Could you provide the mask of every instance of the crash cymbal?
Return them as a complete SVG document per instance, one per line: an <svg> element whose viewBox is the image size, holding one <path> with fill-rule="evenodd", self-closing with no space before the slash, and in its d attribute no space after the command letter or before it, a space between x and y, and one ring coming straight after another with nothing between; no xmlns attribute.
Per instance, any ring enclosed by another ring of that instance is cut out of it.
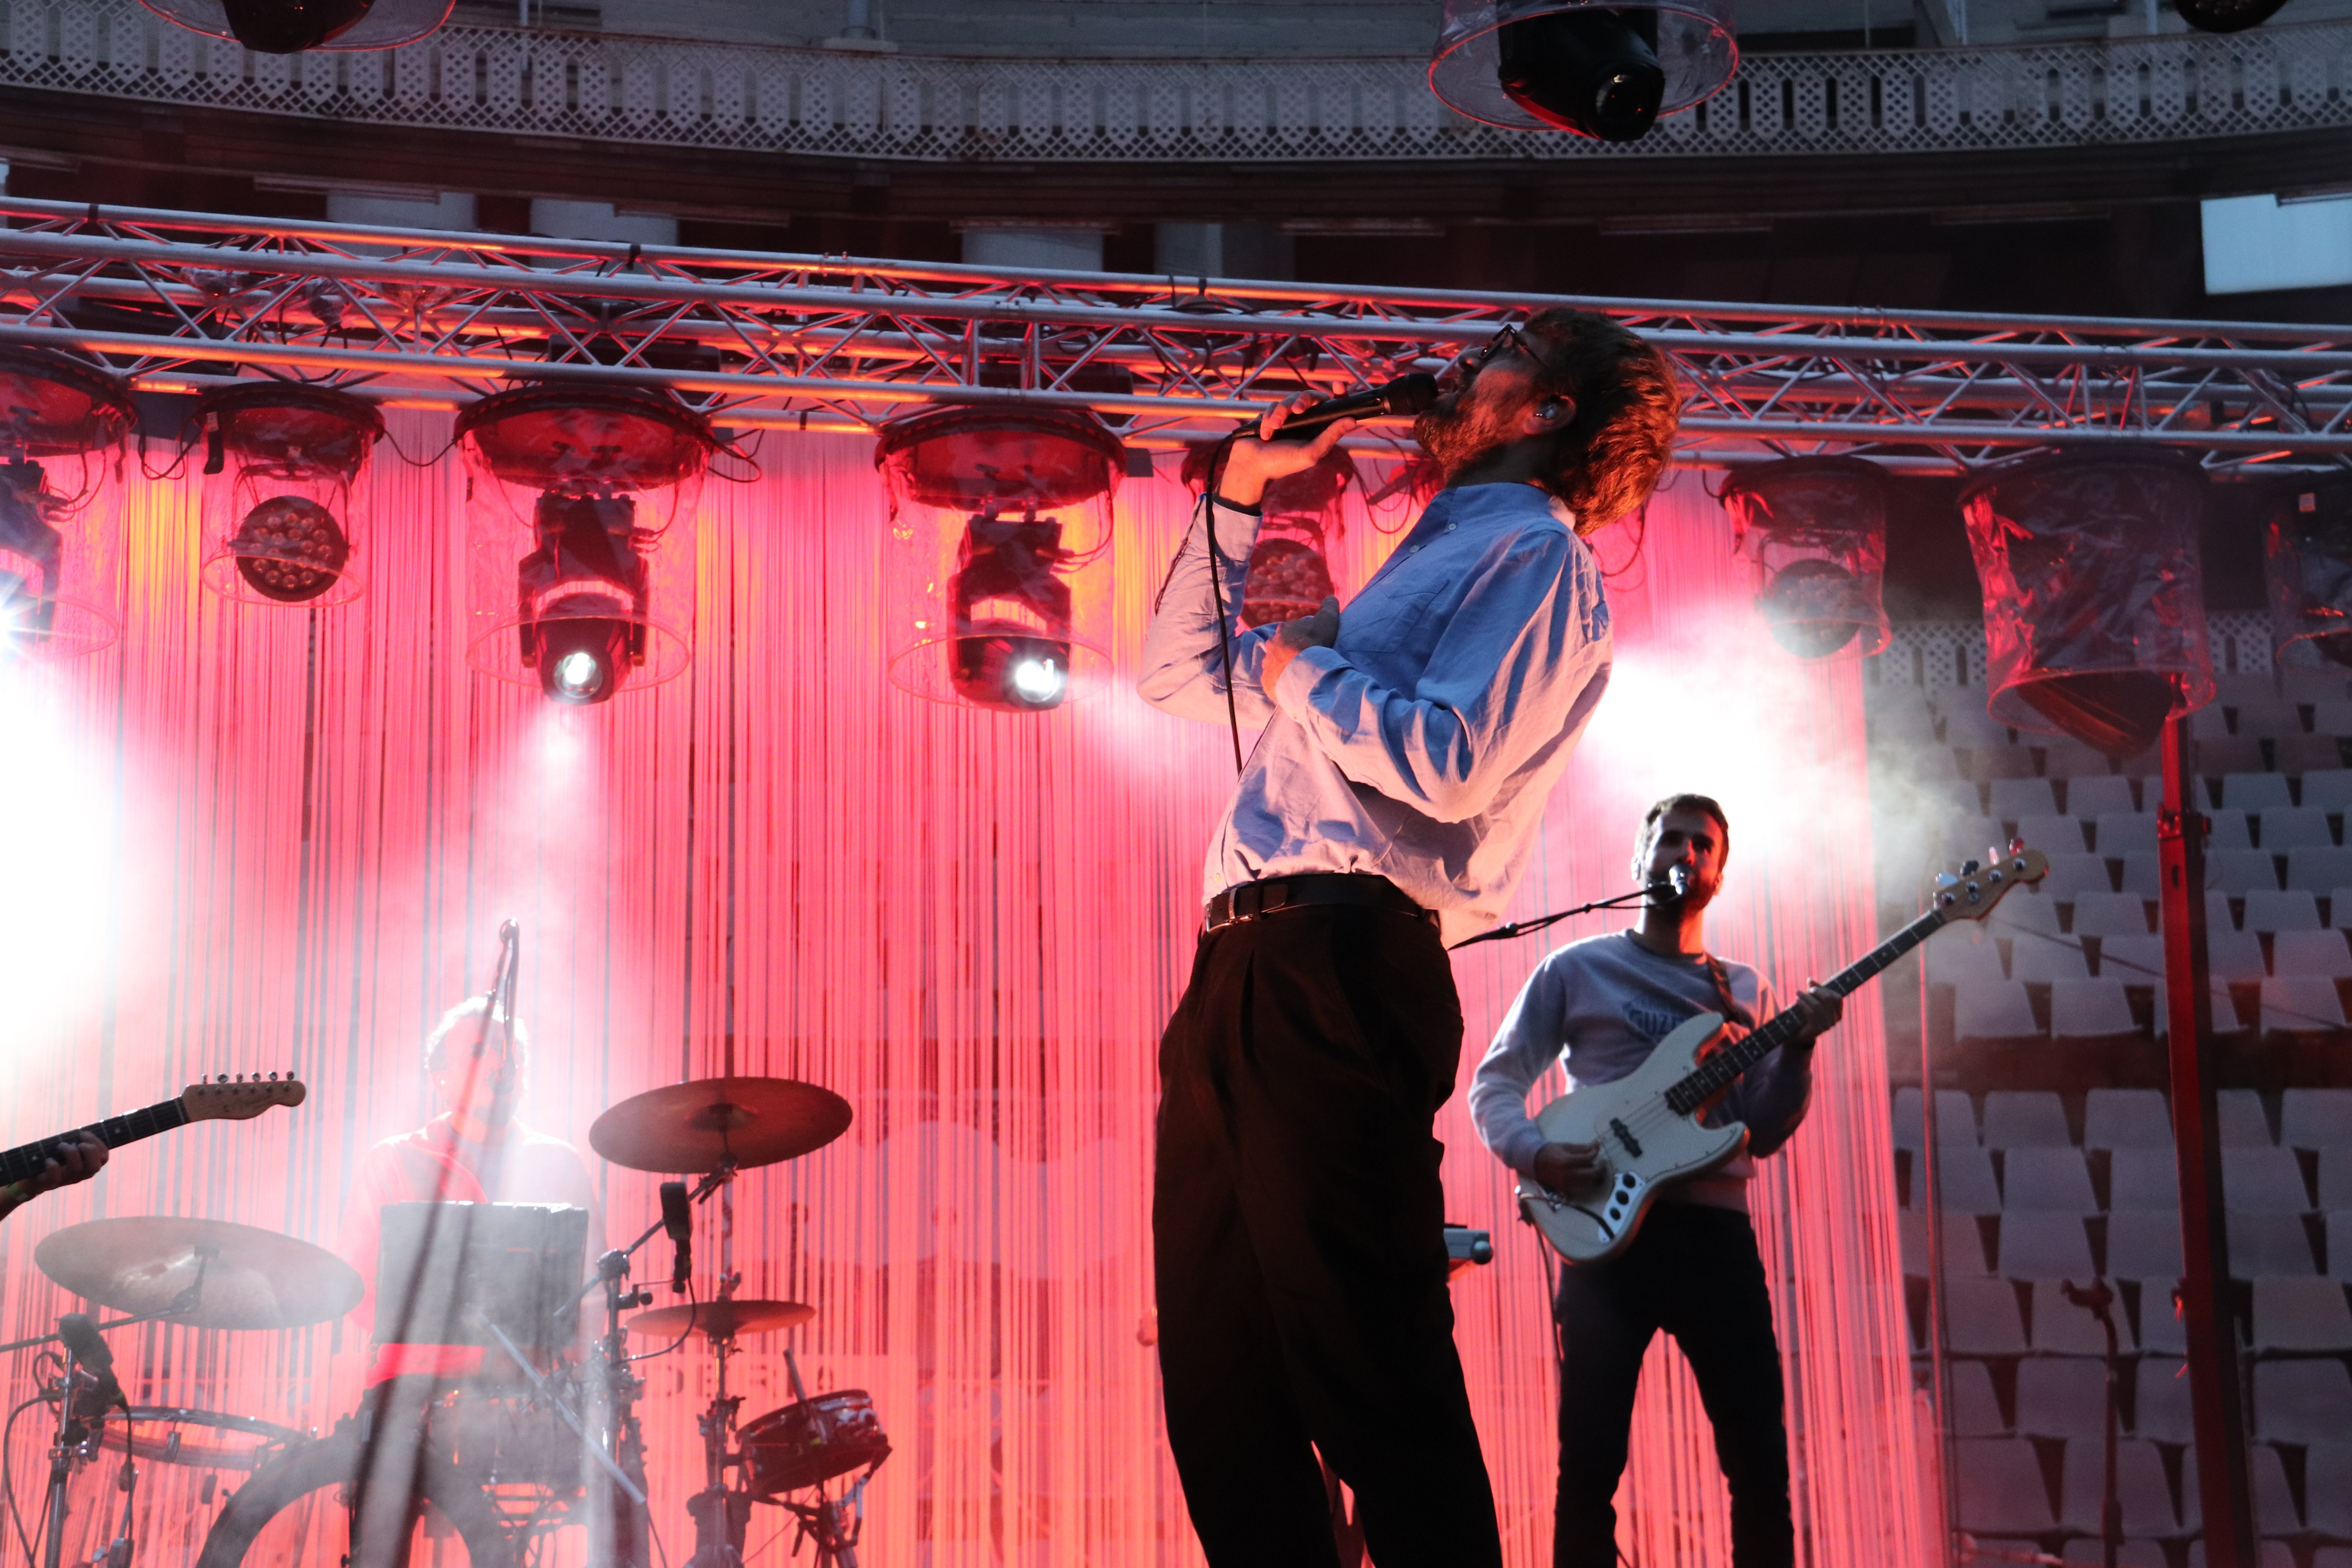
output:
<svg viewBox="0 0 2352 1568"><path fill-rule="evenodd" d="M97 1304L134 1315L170 1313L171 1321L205 1328L247 1330L292 1328L324 1322L350 1311L362 1297L362 1277L348 1263L319 1247L268 1230L225 1222L169 1216L145 1216L93 1220L58 1231L37 1245L34 1261L53 1281Z"/></svg>
<svg viewBox="0 0 2352 1568"><path fill-rule="evenodd" d="M714 1339L729 1339L787 1329L814 1319L817 1309L802 1303L780 1300L730 1300L709 1302L678 1304L637 1314L628 1325L633 1331L658 1337L677 1337L692 1330Z"/></svg>
<svg viewBox="0 0 2352 1568"><path fill-rule="evenodd" d="M732 1077L697 1080L646 1091L607 1110L592 1124L589 1140L596 1152L611 1162L634 1169L660 1173L709 1173L730 1163L739 1167L761 1166L797 1157L829 1143L849 1127L853 1114L847 1100L829 1090L801 1081L770 1078Z"/></svg>

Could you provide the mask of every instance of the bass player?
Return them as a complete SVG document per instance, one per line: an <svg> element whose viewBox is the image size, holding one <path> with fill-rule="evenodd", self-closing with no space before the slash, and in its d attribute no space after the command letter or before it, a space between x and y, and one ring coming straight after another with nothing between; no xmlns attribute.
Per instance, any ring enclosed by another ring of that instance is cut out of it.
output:
<svg viewBox="0 0 2352 1568"><path fill-rule="evenodd" d="M1554 1556L1555 1568L1612 1568L1617 1559L1613 1500L1624 1467L1640 1368L1650 1341L1661 1329L1675 1337L1695 1375L1729 1489L1736 1568L1784 1568L1795 1561L1782 1380L1765 1274L1747 1212L1746 1188L1756 1161L1787 1143L1810 1100L1813 1042L1842 1018L1843 998L1811 986L1794 1004L1803 1025L1799 1038L1753 1067L1703 1120L1713 1126L1736 1119L1750 1130L1747 1151L1709 1173L1666 1190L1631 1245L1612 1259L1565 1268L1555 1302L1561 1359L1561 1411ZM1468 1102L1483 1142L1507 1165L1566 1198L1589 1191L1600 1173L1595 1146L1549 1142L1525 1108L1529 1088L1555 1057L1562 1059L1571 1085L1611 1082L1636 1069L1661 1038L1700 1012L1724 1014L1734 1039L1773 1013L1769 989L1753 968L1711 956L1702 943L1705 910L1720 889L1730 835L1723 808L1706 795L1675 795L1649 808L1638 837L1632 870L1642 886L1677 890L1653 894L1638 928L1576 942L1547 954L1531 974L1476 1071Z"/></svg>

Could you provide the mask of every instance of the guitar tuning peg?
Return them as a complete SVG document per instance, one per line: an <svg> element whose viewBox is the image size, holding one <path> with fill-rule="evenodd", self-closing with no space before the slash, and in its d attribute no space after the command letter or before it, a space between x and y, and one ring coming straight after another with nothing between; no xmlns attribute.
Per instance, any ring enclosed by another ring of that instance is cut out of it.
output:
<svg viewBox="0 0 2352 1568"><path fill-rule="evenodd" d="M1949 889L1957 886L1959 879L1953 873L1948 871L1939 873L1935 877L1935 885L1939 889Z"/></svg>
<svg viewBox="0 0 2352 1568"><path fill-rule="evenodd" d="M278 1080L278 1075L277 1072L273 1071L268 1075L268 1080L274 1082Z"/></svg>
<svg viewBox="0 0 2352 1568"><path fill-rule="evenodd" d="M1972 858L1963 861L1961 868L1961 876L1974 876L1981 869L1981 862Z"/></svg>
<svg viewBox="0 0 2352 1568"><path fill-rule="evenodd" d="M2013 857L2021 856L2026 847L2021 837L2013 837L2008 841L2007 855Z"/></svg>
<svg viewBox="0 0 2352 1568"><path fill-rule="evenodd" d="M229 1082L229 1075L224 1074L216 1075L215 1082L223 1084Z"/></svg>

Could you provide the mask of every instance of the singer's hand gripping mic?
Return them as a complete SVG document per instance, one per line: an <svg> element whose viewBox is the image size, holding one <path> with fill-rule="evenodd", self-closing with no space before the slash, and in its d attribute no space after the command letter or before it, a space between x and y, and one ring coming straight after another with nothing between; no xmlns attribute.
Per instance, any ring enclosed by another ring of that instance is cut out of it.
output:
<svg viewBox="0 0 2352 1568"><path fill-rule="evenodd" d="M1423 372L1398 377L1381 385L1317 403L1294 413L1269 439L1279 442L1298 442L1312 439L1329 425L1341 419L1375 416L1381 414L1417 415L1433 405L1440 394L1435 377Z"/></svg>

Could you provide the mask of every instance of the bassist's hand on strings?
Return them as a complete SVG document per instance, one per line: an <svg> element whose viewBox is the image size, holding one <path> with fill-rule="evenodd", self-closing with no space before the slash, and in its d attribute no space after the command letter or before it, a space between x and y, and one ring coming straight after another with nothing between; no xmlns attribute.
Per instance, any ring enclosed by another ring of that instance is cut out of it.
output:
<svg viewBox="0 0 2352 1568"><path fill-rule="evenodd" d="M1590 1187L1602 1176L1597 1144L1554 1142L1546 1143L1535 1157L1533 1174L1538 1182L1549 1191L1564 1197L1572 1195L1580 1189Z"/></svg>
<svg viewBox="0 0 2352 1568"><path fill-rule="evenodd" d="M83 1129L58 1139L40 1173L0 1188L0 1215L13 1211L33 1196L91 1178L107 1163L108 1147L94 1134Z"/></svg>
<svg viewBox="0 0 2352 1568"><path fill-rule="evenodd" d="M1789 1011L1800 1015L1801 1026L1796 1037L1796 1043L1809 1046L1842 1020L1844 1003L1843 998L1809 979L1806 989L1795 999Z"/></svg>

